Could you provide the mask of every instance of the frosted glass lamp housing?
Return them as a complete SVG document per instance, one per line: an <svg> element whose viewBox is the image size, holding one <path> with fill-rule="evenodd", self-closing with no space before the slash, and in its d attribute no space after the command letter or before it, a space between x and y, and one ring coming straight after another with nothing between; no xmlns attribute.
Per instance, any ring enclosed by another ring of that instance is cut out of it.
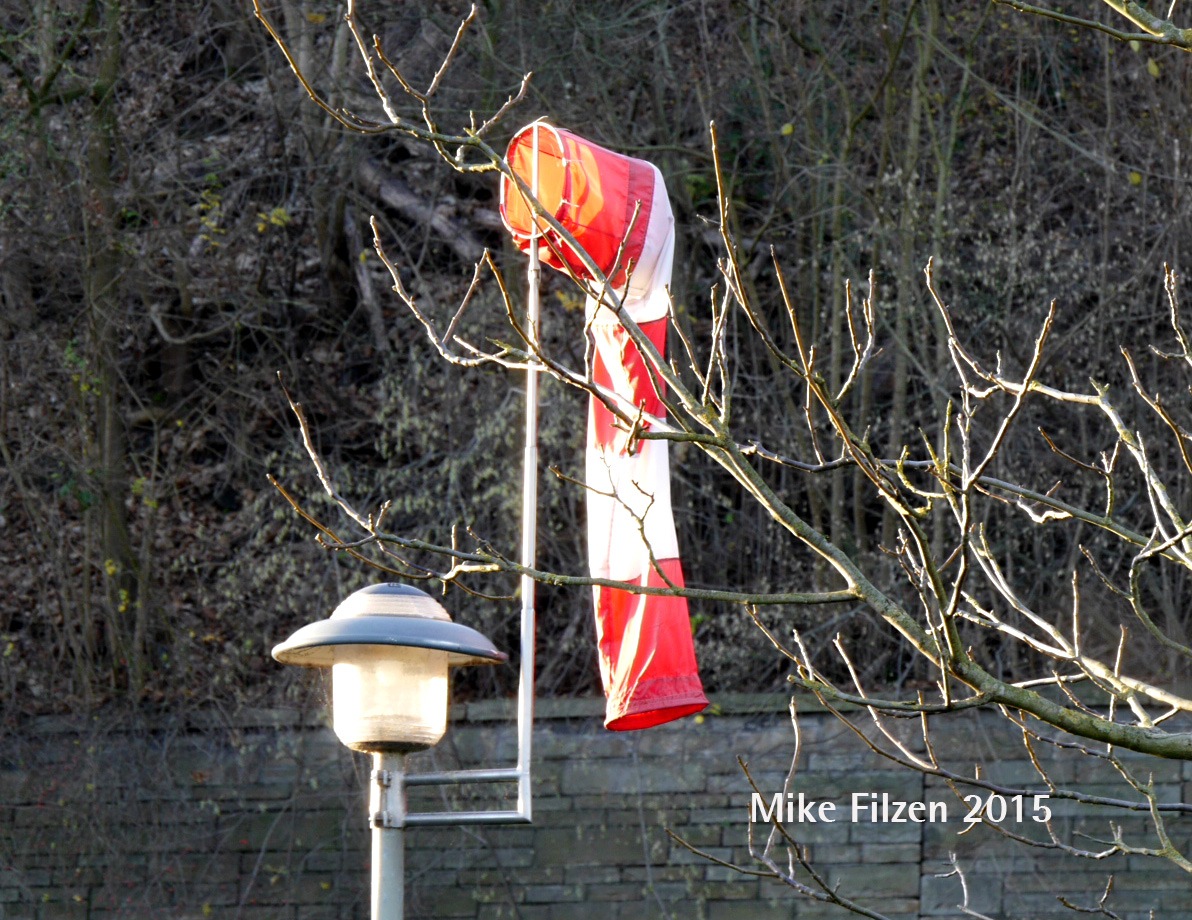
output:
<svg viewBox="0 0 1192 920"><path fill-rule="evenodd" d="M444 735L448 708L448 655L441 651L407 647L377 646L355 646L350 660L338 660L332 667L333 728L342 743L357 751L412 751L434 746Z"/></svg>
<svg viewBox="0 0 1192 920"><path fill-rule="evenodd" d="M440 604L424 592L401 584L381 584L357 591L342 602L329 618L303 627L273 649L273 657L281 663L332 668L333 723L336 734L347 747L363 752L408 752L432 746L444 735L448 710L448 667L497 663L508 659L485 636L470 628L453 622Z"/></svg>

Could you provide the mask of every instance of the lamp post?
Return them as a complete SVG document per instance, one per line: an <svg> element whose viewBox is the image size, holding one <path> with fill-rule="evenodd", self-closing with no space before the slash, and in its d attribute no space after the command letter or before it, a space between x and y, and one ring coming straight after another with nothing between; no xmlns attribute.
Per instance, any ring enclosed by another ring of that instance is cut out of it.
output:
<svg viewBox="0 0 1192 920"><path fill-rule="evenodd" d="M448 710L448 667L500 663L509 658L478 631L453 622L443 607L426 593L411 587L393 583L368 586L345 599L327 619L304 626L272 650L273 658L284 664L332 668L333 729L345 746L372 755L369 816L372 833L372 920L401 920L404 900L404 827L419 824L511 823L529 820L529 807L513 812L407 814L405 806L404 786L466 782L516 781L528 789L528 758L524 777L520 766L511 770L466 770L406 777L404 770L405 754L434 746L445 733Z"/></svg>
<svg viewBox="0 0 1192 920"><path fill-rule="evenodd" d="M452 622L445 609L423 591L399 584L380 584L357 591L342 602L329 619L306 625L273 649L273 657L280 663L332 668L333 724L336 734L349 748L371 754L370 823L372 830L372 920L402 920L404 898L404 827L474 824L529 824L532 819L531 762L536 622L535 584L528 572L535 567L536 547L538 374L544 367L539 361L526 367L525 437L523 483L520 597L520 660L517 703L517 762L513 768L482 768L407 775L404 771L404 754L433 746L445 733L448 704L448 666L503 663L508 657L477 631ZM404 790L407 786L516 782L517 808L505 810L423 813L406 812ZM539 292L541 222L535 217L531 234L526 322L531 348L538 347L541 298ZM531 192L536 201L539 193L539 122L533 125Z"/></svg>

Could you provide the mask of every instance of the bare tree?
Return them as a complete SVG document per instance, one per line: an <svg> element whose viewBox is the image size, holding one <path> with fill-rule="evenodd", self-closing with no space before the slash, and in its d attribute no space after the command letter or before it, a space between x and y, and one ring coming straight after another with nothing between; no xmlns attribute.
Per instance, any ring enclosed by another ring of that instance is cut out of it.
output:
<svg viewBox="0 0 1192 920"><path fill-rule="evenodd" d="M308 162L350 159L316 142L333 139L343 148L354 139L289 115L301 91L285 71L282 94L272 94L262 67L269 37L243 25L251 14L234 3L158 4L151 8L98 0L37 0L8 6L0 17L0 89L6 102L0 121L0 393L0 506L8 564L0 623L0 644L8 653L0 690L7 716L31 710L163 699L179 672L195 674L202 659L225 650L252 669L260 653L225 645L218 607L229 592L209 570L235 568L234 540L192 553L259 491L242 487L256 429L286 417L265 395L271 372L303 358L292 346L297 327L317 316L331 336L343 326L317 285L334 275L311 248L343 232L343 182L309 176ZM249 383L253 354L284 355L264 361L265 386ZM357 261L332 252L341 267Z"/></svg>
<svg viewBox="0 0 1192 920"><path fill-rule="evenodd" d="M1181 27L1176 24L1173 15L1177 8L1177 3L1170 4L1165 15L1159 15L1133 0L1101 0L1104 4L1142 31L1130 32L1084 16L1074 15L1059 10L1013 0L994 0L1022 12L1037 15L1064 23L1105 33L1116 39L1133 42L1144 42L1171 46L1186 51L1192 51L1192 27Z"/></svg>
<svg viewBox="0 0 1192 920"><path fill-rule="evenodd" d="M718 200L719 280L709 300L709 337L698 341L676 320L674 356L663 355L623 310L619 295L591 259L584 259L591 280L571 276L581 292L612 309L642 355L667 411L666 420L636 413L596 383L589 356L570 358L529 329L510 282L491 253L481 256L466 296L451 310L429 305L410 290L375 221L375 247L400 297L447 365L542 373L603 403L633 440L674 441L723 471L828 577L827 583L753 592L738 585L642 588L563 571L525 568L477 534L461 530L434 542L388 528L385 505L363 509L339 487L337 473L322 460L300 404L292 403L320 482L348 523L327 520L280 482L274 483L329 549L347 552L394 574L485 594L504 575L528 575L544 585L607 585L642 593L672 593L732 605L756 623L790 664L792 685L817 697L885 757L950 784L1011 795L1041 795L1149 814L1152 840L1137 842L1116 833L1099 849L1079 848L1047 824L1047 837L1021 842L1095 859L1117 852L1153 856L1192 873L1192 864L1168 831L1169 819L1192 808L1167 799L1122 751L1163 759L1192 760L1191 699L1172 675L1186 669L1192 650L1179 618L1162 615L1164 573L1192 571L1192 522L1176 497L1178 481L1192 475L1192 423L1174 399L1192 371L1191 337L1182 319L1178 275L1166 267L1163 278L1171 340L1144 357L1122 349L1126 389L1091 380L1081 389L1053 380L1048 347L1059 305L1038 308L1022 359L986 353L969 338L928 263L924 282L935 311L944 410L917 420L919 437L894 449L871 442L865 401L850 396L868 384L881 348L874 274L863 292L844 284L835 326L815 332L804 327L777 254L770 258L779 304L761 304L738 239L715 126L709 132ZM516 186L555 234L579 251L567 228L544 210L488 138L527 91L528 77L491 116L454 127L440 122L435 96L476 12L465 19L438 71L425 88L415 86L387 55L380 39L365 37L351 1L344 17L381 108L371 116L337 106L315 85L258 1L254 7L316 105L345 129L366 134L395 133L430 146L456 171L499 174ZM800 609L811 619L844 603L870 609L931 676L917 693L896 694L865 676L846 640L807 639L799 629L773 626L768 613ZM1038 782L1017 788L951 769L932 747L930 717L976 709L996 710L1018 734L1038 774ZM734 408L741 391L730 326L737 321L763 345L775 374L768 386L789 388L802 419L802 433L774 440L743 430ZM849 472L859 507L888 517L882 564L844 544L838 518L816 521L775 483L777 474L806 476L812 494L841 471ZM875 918L882 915L837 893L809 864L793 832L777 820L765 844L752 848L760 869L805 894ZM1069 596L1061 608L1015 562L1015 541L1022 532L1041 532L1074 549L1061 574ZM1092 795L1055 777L1036 751L1043 746L1111 765L1123 780L1122 796ZM474 312L495 288L508 328L502 337L486 335ZM1109 4L1178 48L1185 39L1131 4ZM913 747L888 726L890 718L920 717L922 745ZM1084 455L1069 430L1097 426L1102 449ZM1015 458L1032 439L1048 451L1051 465L1036 468ZM855 721L857 710L869 716L868 732Z"/></svg>

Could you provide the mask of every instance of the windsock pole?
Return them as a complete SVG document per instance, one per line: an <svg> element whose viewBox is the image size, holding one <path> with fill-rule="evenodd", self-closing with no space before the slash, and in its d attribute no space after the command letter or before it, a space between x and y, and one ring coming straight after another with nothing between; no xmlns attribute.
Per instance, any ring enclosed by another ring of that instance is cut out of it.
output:
<svg viewBox="0 0 1192 920"><path fill-rule="evenodd" d="M536 628L535 583L529 575L523 574L520 580L521 612L520 624L521 646L521 665L518 700L518 809L529 821L532 807L530 778L534 683L534 661ZM521 563L524 568L534 568L536 563L536 529L538 460L537 441L538 411L538 367L527 367L526 378ZM532 347L539 344L540 297L539 288L541 274L539 252L541 234L535 213L528 263L526 328ZM533 126L531 189L536 202L539 195L539 123Z"/></svg>

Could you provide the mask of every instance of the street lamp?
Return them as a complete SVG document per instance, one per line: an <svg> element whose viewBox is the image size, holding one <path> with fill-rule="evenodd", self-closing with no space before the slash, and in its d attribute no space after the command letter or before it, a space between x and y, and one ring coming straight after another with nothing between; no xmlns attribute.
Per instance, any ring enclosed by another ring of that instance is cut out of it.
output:
<svg viewBox="0 0 1192 920"><path fill-rule="evenodd" d="M517 704L517 763L512 768L483 768L405 775L404 754L435 745L446 729L448 666L497 663L508 659L484 635L451 621L445 610L425 592L398 584L377 585L351 594L328 619L304 627L272 650L274 658L282 663L332 668L333 724L337 735L350 748L373 755L369 819L372 830L372 920L401 920L404 900L403 829L410 826L444 826L468 824L529 824L532 819L531 763L536 619L534 570L536 550L538 376L544 365L537 361L527 364L523 471L520 597L520 658ZM503 810L418 813L406 812L404 790L408 786L516 782L516 808ZM526 323L529 344L537 348L540 318L540 225L536 218L530 238ZM539 193L539 122L532 130L532 169L530 187L536 201Z"/></svg>
<svg viewBox="0 0 1192 920"><path fill-rule="evenodd" d="M433 746L445 733L448 710L448 667L497 663L509 658L478 631L454 622L440 604L422 590L393 583L369 586L352 594L327 619L304 626L272 650L273 657L283 664L332 668L333 728L340 740L351 749L373 755L369 820L372 830L372 920L401 920L404 899L403 828L415 824L511 823L529 820L528 787L528 746L516 769L468 770L405 777L404 754ZM518 781L519 809L515 812L406 814L404 786L469 782ZM527 793L525 807L519 807L523 785Z"/></svg>

